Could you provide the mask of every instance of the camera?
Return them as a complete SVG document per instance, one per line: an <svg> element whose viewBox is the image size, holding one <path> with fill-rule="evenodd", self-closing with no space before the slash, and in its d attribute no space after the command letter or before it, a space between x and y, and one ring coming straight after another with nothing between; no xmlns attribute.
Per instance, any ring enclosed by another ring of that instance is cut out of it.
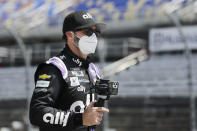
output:
<svg viewBox="0 0 197 131"><path fill-rule="evenodd" d="M104 104L106 100L109 100L110 96L113 95L117 95L118 93L119 83L117 82L111 82L110 80L98 79L93 86L91 90L92 93L97 93L97 94L102 96L106 96L105 100L104 98L99 98L97 102L96 102L94 106L97 107L104 107Z"/></svg>
<svg viewBox="0 0 197 131"><path fill-rule="evenodd" d="M117 95L118 93L119 83L117 82L111 82L110 80L98 79L97 79L92 86L91 91L90 89L91 93L97 93L97 94L102 96L106 96L105 100L104 98L99 98L97 102L94 105L94 107L104 107L105 101L108 100L109 100L110 96L113 95ZM95 129L96 127L97 126L92 126L92 129Z"/></svg>
<svg viewBox="0 0 197 131"><path fill-rule="evenodd" d="M118 82L112 82L109 80L99 79L99 81L98 79L93 87L94 91L94 92L100 95L108 96L112 95L116 95L118 94L118 90L119 84Z"/></svg>

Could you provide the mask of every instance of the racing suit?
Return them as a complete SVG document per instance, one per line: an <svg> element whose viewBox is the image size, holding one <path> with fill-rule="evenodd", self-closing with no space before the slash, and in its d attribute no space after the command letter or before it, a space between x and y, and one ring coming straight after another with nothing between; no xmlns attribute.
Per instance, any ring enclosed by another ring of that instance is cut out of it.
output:
<svg viewBox="0 0 197 131"><path fill-rule="evenodd" d="M41 131L87 131L88 127L82 125L82 114L85 108L89 105L90 101L90 96L94 101L96 94L89 94L91 84L90 77L88 73L89 68L91 63L77 56L71 51L67 45L62 52L55 57L51 58L45 63L40 64L37 69L35 73L35 88L32 97L30 105L30 112L29 116L31 124L38 126ZM96 75L100 76L96 67L93 64Z"/></svg>

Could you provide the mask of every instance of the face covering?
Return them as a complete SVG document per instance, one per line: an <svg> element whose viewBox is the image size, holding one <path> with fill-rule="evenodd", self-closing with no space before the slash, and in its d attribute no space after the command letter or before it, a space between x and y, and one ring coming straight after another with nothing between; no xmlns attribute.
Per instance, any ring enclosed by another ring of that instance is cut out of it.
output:
<svg viewBox="0 0 197 131"><path fill-rule="evenodd" d="M92 53L96 53L95 52L97 45L98 41L96 36L94 32L91 36L86 36L86 35L80 38L79 39L78 44L77 45L80 50L82 53L87 55Z"/></svg>

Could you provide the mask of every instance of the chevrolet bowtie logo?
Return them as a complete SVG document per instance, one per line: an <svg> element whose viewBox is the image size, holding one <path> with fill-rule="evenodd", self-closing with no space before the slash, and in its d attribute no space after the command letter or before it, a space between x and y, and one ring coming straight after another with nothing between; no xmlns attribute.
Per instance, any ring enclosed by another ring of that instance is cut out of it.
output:
<svg viewBox="0 0 197 131"><path fill-rule="evenodd" d="M50 75L42 74L44 75L40 75L39 78L44 79L50 79L52 77Z"/></svg>

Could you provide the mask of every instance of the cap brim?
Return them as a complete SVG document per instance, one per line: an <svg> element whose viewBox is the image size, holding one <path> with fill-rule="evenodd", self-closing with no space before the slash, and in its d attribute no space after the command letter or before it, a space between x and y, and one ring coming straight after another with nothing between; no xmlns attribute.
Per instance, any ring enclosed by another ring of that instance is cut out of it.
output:
<svg viewBox="0 0 197 131"><path fill-rule="evenodd" d="M101 30L105 29L106 25L107 24L101 23L90 23L92 24L87 24L76 28L76 30L78 30L86 28L93 26L96 26L97 29Z"/></svg>
<svg viewBox="0 0 197 131"><path fill-rule="evenodd" d="M106 24L102 23L97 23L96 26L97 29L102 30L106 28Z"/></svg>

